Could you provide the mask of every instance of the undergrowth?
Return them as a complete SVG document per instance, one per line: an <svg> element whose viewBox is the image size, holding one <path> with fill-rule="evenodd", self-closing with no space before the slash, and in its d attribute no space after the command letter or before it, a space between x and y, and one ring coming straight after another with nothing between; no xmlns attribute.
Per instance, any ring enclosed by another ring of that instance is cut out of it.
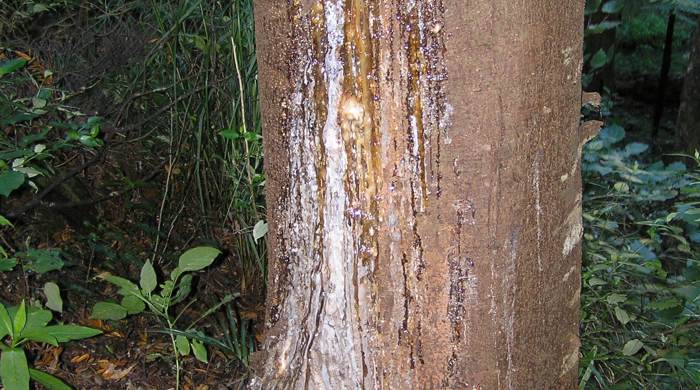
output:
<svg viewBox="0 0 700 390"><path fill-rule="evenodd" d="M697 336L700 322L700 156L668 156L662 159L649 155L647 144L626 141L624 128L614 124L605 128L597 138L586 146L582 165L585 187L583 202L585 222L581 335L582 339L581 388L650 389L697 388L700 384L700 340Z"/></svg>

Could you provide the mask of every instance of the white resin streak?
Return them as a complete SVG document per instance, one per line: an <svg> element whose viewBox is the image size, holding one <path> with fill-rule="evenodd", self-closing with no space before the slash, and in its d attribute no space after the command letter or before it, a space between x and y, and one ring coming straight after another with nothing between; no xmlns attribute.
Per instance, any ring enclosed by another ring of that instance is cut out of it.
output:
<svg viewBox="0 0 700 390"><path fill-rule="evenodd" d="M338 118L338 109L341 98L344 73L341 57L344 38L344 12L342 0L326 2L325 13L328 49L325 59L325 66L327 89L327 117L322 136L326 153L326 185L323 234L324 238L323 248L324 260L323 268L324 290L324 303L318 350L320 362L333 361L337 363L331 367L320 367L322 384L328 388L335 388L339 385L347 386L348 377L356 382L353 387L359 388L362 380L362 371L359 367L357 358L360 354L354 335L354 322L352 316L346 318L346 313L353 313L353 287L352 272L355 259L353 233L346 220L345 213L348 202L344 181L348 163ZM344 368L340 362L350 365ZM343 372L332 372L335 368Z"/></svg>

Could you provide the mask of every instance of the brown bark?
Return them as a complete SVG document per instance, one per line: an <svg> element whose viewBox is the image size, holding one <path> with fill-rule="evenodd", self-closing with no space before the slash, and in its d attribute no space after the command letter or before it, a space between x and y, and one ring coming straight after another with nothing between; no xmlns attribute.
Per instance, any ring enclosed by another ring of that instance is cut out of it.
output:
<svg viewBox="0 0 700 390"><path fill-rule="evenodd" d="M578 356L578 308L580 288L581 184L578 160L585 132L580 129L583 1L515 0L304 0L300 1L256 0L256 26L266 153L267 197L270 223L267 328L263 350L254 357L258 376L250 387L302 389L553 388L575 388Z"/></svg>
<svg viewBox="0 0 700 390"><path fill-rule="evenodd" d="M700 150L700 29L698 29L693 36L691 44L689 64L685 75L677 124L677 145L680 150L684 150L692 155L696 150ZM700 24L700 17L698 20Z"/></svg>

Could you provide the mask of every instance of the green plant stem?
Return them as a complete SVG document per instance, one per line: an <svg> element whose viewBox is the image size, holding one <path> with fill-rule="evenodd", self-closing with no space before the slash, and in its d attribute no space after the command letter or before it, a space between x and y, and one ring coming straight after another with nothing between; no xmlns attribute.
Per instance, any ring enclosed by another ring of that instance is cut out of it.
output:
<svg viewBox="0 0 700 390"><path fill-rule="evenodd" d="M171 332L170 334L171 344L173 349L176 368L176 385L175 390L179 390L180 386L179 387L180 379L180 370L181 370L180 366L179 353L177 347L176 340L175 342L175 337ZM174 325L171 321L166 314L166 319L169 329L173 329Z"/></svg>

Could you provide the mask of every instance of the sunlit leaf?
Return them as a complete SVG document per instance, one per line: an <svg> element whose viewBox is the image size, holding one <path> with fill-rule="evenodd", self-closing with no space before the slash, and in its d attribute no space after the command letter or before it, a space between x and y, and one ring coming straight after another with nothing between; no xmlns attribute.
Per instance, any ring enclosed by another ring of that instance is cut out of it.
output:
<svg viewBox="0 0 700 390"><path fill-rule="evenodd" d="M46 282L43 288L44 293L47 299L46 306L50 309L57 312L62 312L63 308L63 301L60 292L59 286L55 283L51 282Z"/></svg>
<svg viewBox="0 0 700 390"><path fill-rule="evenodd" d="M644 344L640 340L636 339L635 339L628 341L624 346L622 351L623 355L627 356L631 356L634 355L640 351Z"/></svg>
<svg viewBox="0 0 700 390"><path fill-rule="evenodd" d="M115 303L105 302L99 302L94 305L91 313L91 317L95 319L106 320L120 320L125 318L128 314L127 309L120 305Z"/></svg>
<svg viewBox="0 0 700 390"><path fill-rule="evenodd" d="M145 294L150 294L157 286L157 276L154 267L150 261L146 261L144 265L141 270L140 277L140 284L141 288Z"/></svg>
<svg viewBox="0 0 700 390"><path fill-rule="evenodd" d="M24 350L19 348L15 348L13 349L7 349L0 351L0 377L5 390L29 390L29 369L28 364Z"/></svg>
<svg viewBox="0 0 700 390"><path fill-rule="evenodd" d="M198 271L207 267L212 264L221 251L216 248L210 247L202 246L200 247L196 247L188 250L180 256L178 267L182 272L194 271Z"/></svg>

